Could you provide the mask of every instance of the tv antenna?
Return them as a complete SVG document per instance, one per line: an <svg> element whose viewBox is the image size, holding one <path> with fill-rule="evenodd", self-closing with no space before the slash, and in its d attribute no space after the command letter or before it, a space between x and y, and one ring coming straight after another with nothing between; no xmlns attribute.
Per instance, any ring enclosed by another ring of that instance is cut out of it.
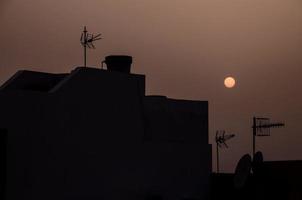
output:
<svg viewBox="0 0 302 200"><path fill-rule="evenodd" d="M100 36L101 36L101 34L93 35L95 34L90 34L87 30L86 26L84 26L84 29L81 35L80 41L83 47L84 53L84 65L86 68L87 64L87 46L90 49L95 49L95 47L93 43L95 41L102 39Z"/></svg>
<svg viewBox="0 0 302 200"><path fill-rule="evenodd" d="M270 129L273 128L277 128L285 126L285 124L283 123L271 123L269 118L261 118L253 117L253 127L252 125L253 133L253 157L255 156L256 146L256 136L262 137L269 136L270 136Z"/></svg>
<svg viewBox="0 0 302 200"><path fill-rule="evenodd" d="M216 143L216 148L217 160L216 165L217 163L217 172L218 174L220 170L219 161L219 148L226 148L230 147L226 144L226 141L231 139L235 137L235 134L231 134L227 135L226 134L225 130L219 130L221 131L216 131L215 141Z"/></svg>

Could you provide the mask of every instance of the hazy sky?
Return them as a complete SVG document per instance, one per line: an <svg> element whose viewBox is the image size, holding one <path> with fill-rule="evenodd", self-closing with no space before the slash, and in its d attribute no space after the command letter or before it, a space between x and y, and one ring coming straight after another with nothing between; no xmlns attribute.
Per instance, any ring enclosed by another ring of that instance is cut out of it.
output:
<svg viewBox="0 0 302 200"><path fill-rule="evenodd" d="M126 54L134 56L133 72L147 75L147 93L166 95L173 98L208 100L210 105L210 143L213 143L214 130L223 129L236 134L236 138L229 142L230 148L221 152L221 171L233 171L239 158L246 153L251 153L251 124L253 115L268 117L286 122L286 128L272 130L272 137L258 139L258 149L262 149L266 160L302 159L302 133L300 126L302 119L302 96L301 92L302 58L302 2L298 0L131 0L42 0L0 0L0 84L18 70L25 69L52 72L67 72L82 64L82 51L79 41L83 26L87 25L90 32L102 32L104 39L96 43L97 49L89 51L88 65L99 66L105 56L111 54ZM229 75L235 76L238 85L233 89L225 89L222 80Z"/></svg>

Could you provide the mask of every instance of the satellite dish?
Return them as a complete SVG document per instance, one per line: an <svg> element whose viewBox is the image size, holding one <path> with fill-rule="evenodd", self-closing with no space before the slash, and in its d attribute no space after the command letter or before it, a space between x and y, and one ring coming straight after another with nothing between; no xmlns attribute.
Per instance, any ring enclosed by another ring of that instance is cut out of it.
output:
<svg viewBox="0 0 302 200"><path fill-rule="evenodd" d="M234 178L234 186L236 189L240 189L244 187L250 174L252 166L252 159L250 155L248 154L246 154L240 159L236 167Z"/></svg>
<svg viewBox="0 0 302 200"><path fill-rule="evenodd" d="M252 164L252 170L254 174L257 174L261 173L261 172L263 168L263 156L262 152L259 151L255 153Z"/></svg>

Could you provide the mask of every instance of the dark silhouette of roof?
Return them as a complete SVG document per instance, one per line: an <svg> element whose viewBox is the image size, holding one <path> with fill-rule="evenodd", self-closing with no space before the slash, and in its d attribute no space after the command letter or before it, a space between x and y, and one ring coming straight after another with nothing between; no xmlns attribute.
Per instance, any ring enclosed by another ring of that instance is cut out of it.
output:
<svg viewBox="0 0 302 200"><path fill-rule="evenodd" d="M211 199L215 200L218 199L241 199L252 200L257 199L264 200L268 199L281 200L295 200L302 199L301 185L302 173L301 171L302 167L302 161L296 161L265 161L259 165L257 167L256 173L252 173L248 176L247 181L242 188L236 188L233 183L235 174L211 174Z"/></svg>
<svg viewBox="0 0 302 200"><path fill-rule="evenodd" d="M43 200L106 199L147 199L153 197L159 199L206 198L208 193L211 168L211 147L208 143L208 103L204 101L193 101L172 99L165 97L145 96L145 75L130 74L85 67L79 67L67 74L54 74L26 71L19 71L0 88L0 115L1 127L7 129L7 137L2 140L7 146L5 154L6 158L6 199L12 200L19 199Z"/></svg>
<svg viewBox="0 0 302 200"><path fill-rule="evenodd" d="M65 78L67 74L54 74L38 72L23 70L18 72L13 76L6 82L1 86L0 90L28 90L35 91L48 92L53 88L61 81Z"/></svg>

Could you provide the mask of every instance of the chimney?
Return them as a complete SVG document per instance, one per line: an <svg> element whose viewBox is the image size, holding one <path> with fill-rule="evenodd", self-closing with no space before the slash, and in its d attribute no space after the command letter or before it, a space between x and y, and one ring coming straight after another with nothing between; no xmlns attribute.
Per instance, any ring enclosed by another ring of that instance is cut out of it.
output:
<svg viewBox="0 0 302 200"><path fill-rule="evenodd" d="M116 71L124 73L128 73L129 75L130 71L132 62L132 58L131 56L123 55L110 55L105 57L105 61L102 62L105 63L107 67L107 70L112 71Z"/></svg>

